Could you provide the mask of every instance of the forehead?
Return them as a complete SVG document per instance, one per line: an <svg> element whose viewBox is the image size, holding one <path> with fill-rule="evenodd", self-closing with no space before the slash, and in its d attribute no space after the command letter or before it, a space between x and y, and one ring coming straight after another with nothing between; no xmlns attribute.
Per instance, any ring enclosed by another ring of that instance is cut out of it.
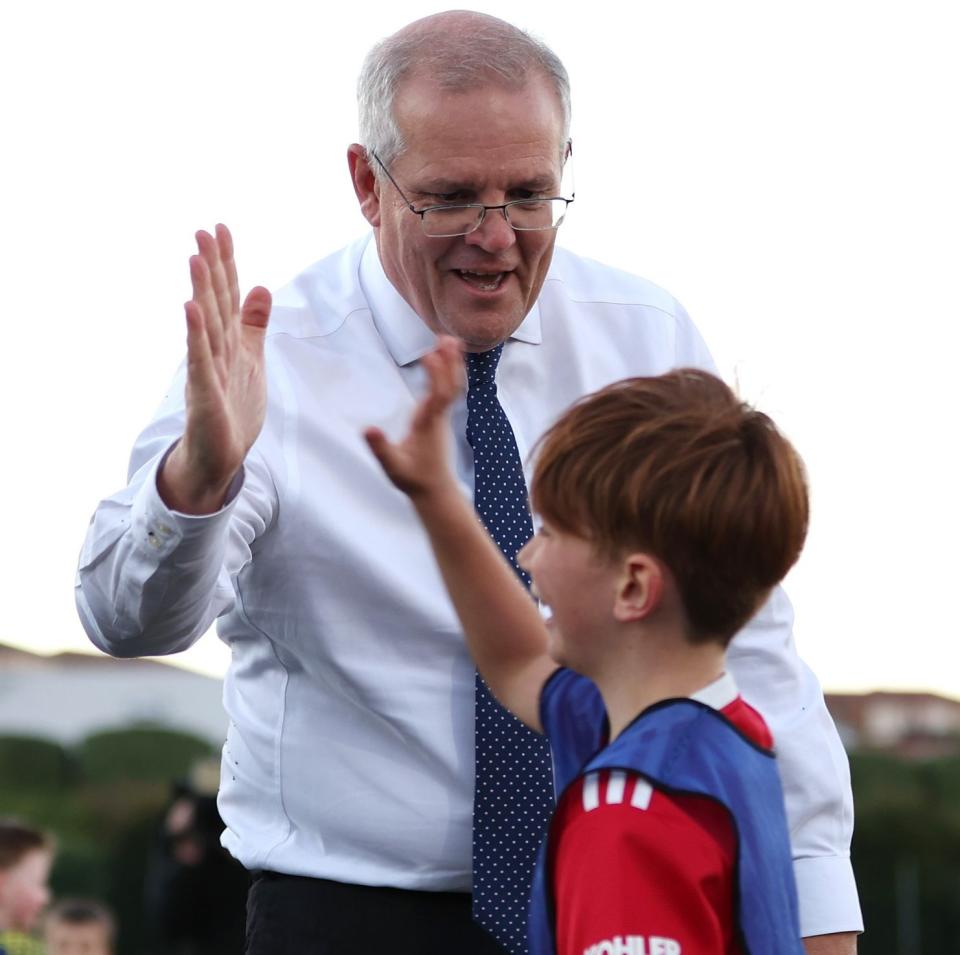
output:
<svg viewBox="0 0 960 955"><path fill-rule="evenodd" d="M51 949L55 946L70 952L88 952L92 955L102 952L106 953L109 948L107 940L107 928L99 922L55 922L47 927L46 940ZM63 948L69 946L68 950Z"/></svg>
<svg viewBox="0 0 960 955"><path fill-rule="evenodd" d="M52 864L52 853L48 850L39 848L28 851L16 865L11 868L10 872L15 874L20 881L26 881L38 883L46 880Z"/></svg>
<svg viewBox="0 0 960 955"><path fill-rule="evenodd" d="M394 114L406 147L394 165L408 176L457 176L486 182L491 179L559 175L563 128L563 112L557 95L547 77L534 75L522 87L514 88L492 83L459 91L445 90L428 77L415 76L406 80L398 91L394 105Z"/></svg>
<svg viewBox="0 0 960 955"><path fill-rule="evenodd" d="M107 936L106 927L99 921L74 922L54 921L48 925L46 934L49 942L70 942L102 945L106 940Z"/></svg>

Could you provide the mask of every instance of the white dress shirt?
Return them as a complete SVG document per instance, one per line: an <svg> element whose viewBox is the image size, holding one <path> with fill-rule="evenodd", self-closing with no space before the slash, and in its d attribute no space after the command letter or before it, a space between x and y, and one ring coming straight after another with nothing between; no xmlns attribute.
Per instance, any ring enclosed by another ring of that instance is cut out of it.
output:
<svg viewBox="0 0 960 955"><path fill-rule="evenodd" d="M404 434L426 379L417 360L433 346L434 336L386 279L369 237L314 265L276 296L267 336L268 406L265 424L224 509L212 516L191 517L169 511L156 493L156 467L184 427L184 368L132 453L129 486L99 504L80 559L76 599L85 628L95 645L116 656L174 653L191 645L218 618L218 634L232 650L223 696L230 722L223 754L219 807L227 826L223 843L245 866L372 885L470 891L474 670L427 541L407 498L389 484L361 437L364 427L378 425L393 438ZM498 371L499 394L525 461L539 436L573 400L617 379L691 365L712 368L710 356L685 312L670 295L643 280L557 250L538 302L507 343ZM729 661L744 696L764 714L777 741L792 833L804 934L856 930L862 926L848 855L852 810L847 762L813 675L795 654L789 601L779 592L734 642ZM453 409L453 464L467 496L472 494L472 458L465 437L465 403Z"/></svg>

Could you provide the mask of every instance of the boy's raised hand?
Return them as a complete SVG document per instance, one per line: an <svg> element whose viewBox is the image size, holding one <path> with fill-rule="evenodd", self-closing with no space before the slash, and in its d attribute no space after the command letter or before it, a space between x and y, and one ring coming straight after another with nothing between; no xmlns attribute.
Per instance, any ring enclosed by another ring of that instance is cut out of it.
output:
<svg viewBox="0 0 960 955"><path fill-rule="evenodd" d="M451 405L464 388L465 373L461 343L451 336L440 336L434 350L421 360L428 373L429 390L417 407L405 438L397 443L391 442L380 429L372 427L363 432L367 443L393 484L416 501L456 483L448 466L447 449L449 436L448 413Z"/></svg>
<svg viewBox="0 0 960 955"><path fill-rule="evenodd" d="M409 496L427 534L439 568L464 631L469 652L494 695L534 730L541 731L539 712L540 690L556 666L547 654L547 631L534 602L478 519L471 501L464 495L448 464L449 408L464 387L465 367L459 340L441 336L434 351L423 359L429 378L429 390L415 410L407 436L398 443L390 442L380 430L372 427L365 432L367 442L393 484Z"/></svg>

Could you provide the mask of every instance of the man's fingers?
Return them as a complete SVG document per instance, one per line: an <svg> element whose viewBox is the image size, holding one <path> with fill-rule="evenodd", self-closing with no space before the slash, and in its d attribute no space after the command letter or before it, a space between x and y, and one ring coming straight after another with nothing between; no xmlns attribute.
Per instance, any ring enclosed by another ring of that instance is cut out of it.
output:
<svg viewBox="0 0 960 955"><path fill-rule="evenodd" d="M193 300L204 322L211 352L216 355L223 352L223 328L218 313L218 305L212 290L209 269L205 260L200 255L193 255L189 260L191 280L193 291Z"/></svg>
<svg viewBox="0 0 960 955"><path fill-rule="evenodd" d="M235 262L233 241L230 231L224 224L220 223L215 228L215 235L221 258L230 295L232 312L240 310L240 295L237 272Z"/></svg>
<svg viewBox="0 0 960 955"><path fill-rule="evenodd" d="M271 292L260 285L250 290L244 301L241 312L241 318L244 325L265 329L269 320L272 303Z"/></svg>
<svg viewBox="0 0 960 955"><path fill-rule="evenodd" d="M195 301L189 301L184 305L187 328L187 358L188 384L192 383L194 387L202 380L209 377L212 360L211 346L203 313Z"/></svg>
<svg viewBox="0 0 960 955"><path fill-rule="evenodd" d="M204 230L196 232L196 238L199 252L207 266L210 274L212 293L217 304L217 315L223 327L224 341L228 343L235 311L217 240Z"/></svg>

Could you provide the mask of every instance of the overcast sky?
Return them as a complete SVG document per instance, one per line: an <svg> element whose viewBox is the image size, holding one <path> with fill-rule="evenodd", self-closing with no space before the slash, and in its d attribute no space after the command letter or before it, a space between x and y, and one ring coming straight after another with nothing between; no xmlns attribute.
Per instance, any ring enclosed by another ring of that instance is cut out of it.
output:
<svg viewBox="0 0 960 955"><path fill-rule="evenodd" d="M515 1L477 6L539 33L566 61L573 83L577 199L559 242L664 285L684 303L705 336L724 374L782 425L806 458L813 490L813 523L807 551L788 581L800 649L828 689L925 688L960 695L960 625L955 614L960 533L956 357L960 311L960 148L957 131L960 38L948 2L662 2L565 4ZM224 220L234 231L242 284L274 287L365 230L346 173L345 150L356 135L354 84L363 53L379 38L441 6L394 1L322 7L317 2L35 2L4 5L0 20L3 305L6 323L0 384L6 449L0 474L6 539L0 558L0 641L44 652L90 648L73 609L74 563L96 501L124 483L128 450L165 391L185 346L181 303L189 296L187 265L194 230ZM176 662L221 674L227 653L211 632Z"/></svg>

